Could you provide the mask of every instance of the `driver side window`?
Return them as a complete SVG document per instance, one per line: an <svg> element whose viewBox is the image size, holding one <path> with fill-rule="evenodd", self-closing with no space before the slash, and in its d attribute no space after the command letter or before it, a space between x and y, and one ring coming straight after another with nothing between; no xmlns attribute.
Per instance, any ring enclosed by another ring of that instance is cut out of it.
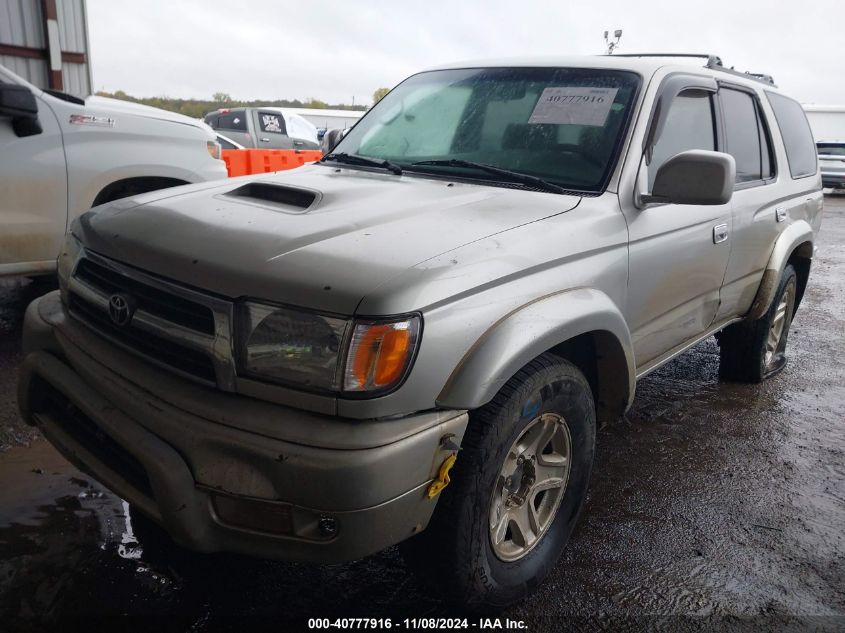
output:
<svg viewBox="0 0 845 633"><path fill-rule="evenodd" d="M648 166L648 192L652 190L657 171L664 162L681 152L695 149L716 150L716 142L713 107L711 93L701 90L687 90L682 92L672 101L663 131L653 149L652 159Z"/></svg>

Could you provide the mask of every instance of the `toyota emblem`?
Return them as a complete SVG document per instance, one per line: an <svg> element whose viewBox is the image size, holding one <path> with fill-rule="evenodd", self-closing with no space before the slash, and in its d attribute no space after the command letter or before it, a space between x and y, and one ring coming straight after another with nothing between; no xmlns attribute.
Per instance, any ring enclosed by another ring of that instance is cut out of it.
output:
<svg viewBox="0 0 845 633"><path fill-rule="evenodd" d="M129 324L134 312L134 303L129 295L121 294L114 294L109 297L108 305L109 315L113 323L119 327L123 327Z"/></svg>

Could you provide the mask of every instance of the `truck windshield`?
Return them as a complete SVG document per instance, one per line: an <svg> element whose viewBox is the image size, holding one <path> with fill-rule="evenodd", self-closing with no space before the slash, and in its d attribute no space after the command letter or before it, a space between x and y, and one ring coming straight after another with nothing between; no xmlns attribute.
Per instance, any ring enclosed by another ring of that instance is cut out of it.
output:
<svg viewBox="0 0 845 633"><path fill-rule="evenodd" d="M566 68L489 68L430 71L410 77L381 100L337 145L335 152L390 161L406 170L488 181L515 182L511 179L468 165L474 163L537 177L569 190L596 192L603 190L617 155L639 83L639 76L630 72L596 69Z"/></svg>

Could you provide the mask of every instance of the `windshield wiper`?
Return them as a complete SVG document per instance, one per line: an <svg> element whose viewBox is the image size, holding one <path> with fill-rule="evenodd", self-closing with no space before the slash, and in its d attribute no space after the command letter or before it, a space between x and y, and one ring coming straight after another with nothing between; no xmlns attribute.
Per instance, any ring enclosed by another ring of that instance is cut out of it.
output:
<svg viewBox="0 0 845 633"><path fill-rule="evenodd" d="M488 173L505 177L510 179L515 182L527 185L550 192L557 193L569 193L566 189L550 182L534 176L481 163L459 159L442 159L438 160L425 160L412 163L412 166L423 165L460 167L474 168Z"/></svg>
<svg viewBox="0 0 845 633"><path fill-rule="evenodd" d="M400 166L387 160L381 159L376 159L342 152L340 153L331 153L323 157L321 161L334 161L342 163L365 166L381 167L388 170L396 175L402 175L403 171Z"/></svg>

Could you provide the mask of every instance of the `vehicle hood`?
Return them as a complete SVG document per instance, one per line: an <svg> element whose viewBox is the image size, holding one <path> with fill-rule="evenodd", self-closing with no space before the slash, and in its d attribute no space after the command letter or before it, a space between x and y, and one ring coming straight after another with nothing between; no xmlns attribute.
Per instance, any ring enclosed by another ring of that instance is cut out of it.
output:
<svg viewBox="0 0 845 633"><path fill-rule="evenodd" d="M470 243L575 208L580 197L408 176L315 165L282 173L179 188L118 201L87 212L74 224L73 232L91 250L133 266L227 298L249 297L351 316L362 299L377 286L428 259ZM305 210L267 201L232 195L250 182L313 192L317 199Z"/></svg>
<svg viewBox="0 0 845 633"><path fill-rule="evenodd" d="M146 118L172 122L192 126L213 133L212 129L203 122L184 115L137 103L94 95L85 98L85 108L93 113L110 114L126 114Z"/></svg>

